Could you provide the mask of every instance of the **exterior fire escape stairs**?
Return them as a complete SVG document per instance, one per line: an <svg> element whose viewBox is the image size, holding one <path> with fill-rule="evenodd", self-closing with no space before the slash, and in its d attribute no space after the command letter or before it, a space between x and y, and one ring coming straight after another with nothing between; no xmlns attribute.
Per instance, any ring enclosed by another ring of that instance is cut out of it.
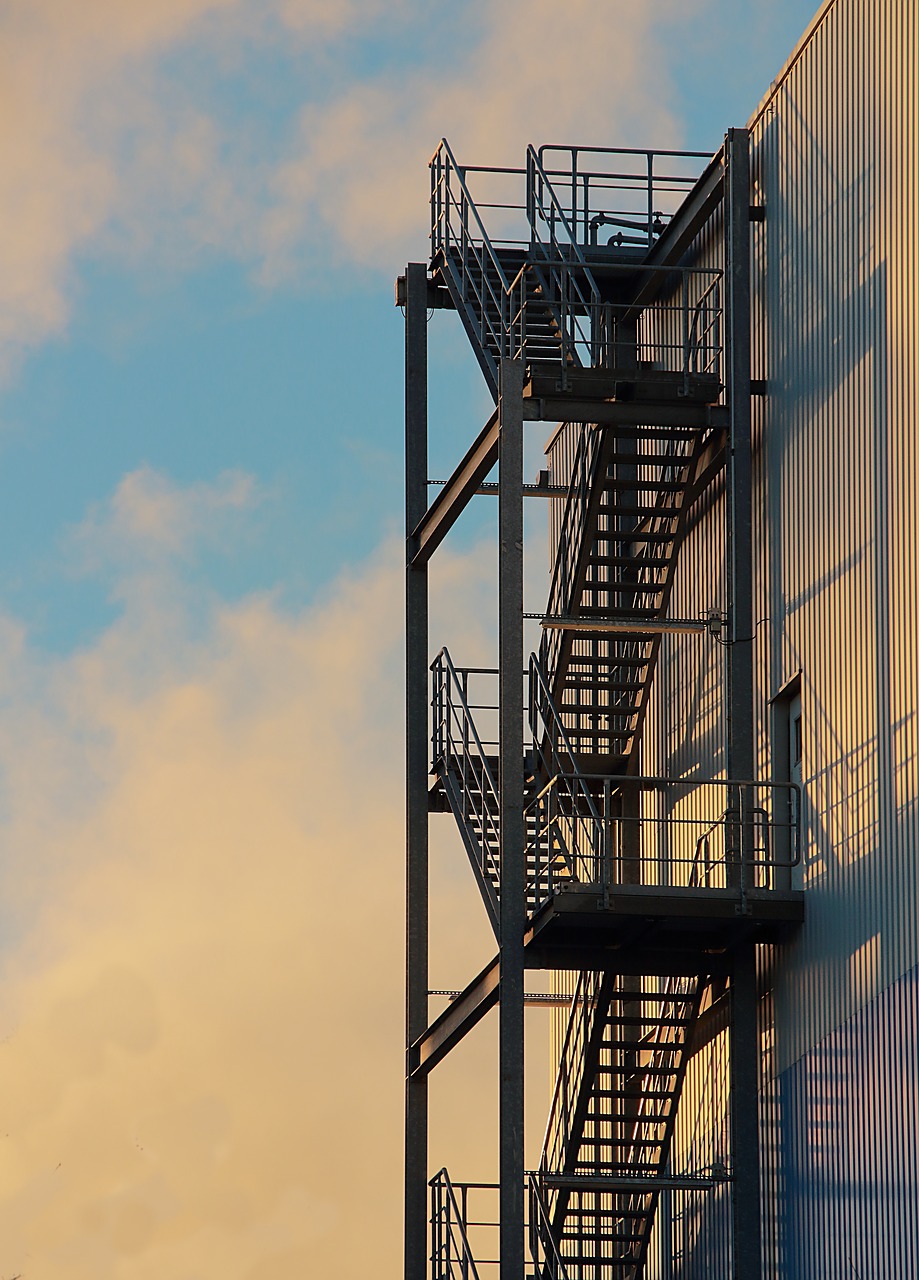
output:
<svg viewBox="0 0 919 1280"><path fill-rule="evenodd" d="M543 1215L531 1214L531 1221L543 1221L543 1230L559 1253L568 1280L601 1275L619 1280L638 1280L653 1226L660 1172L666 1168L693 1031L698 1022L703 982L698 976L666 979L642 990L634 978L588 971L582 973L573 999L539 1173L533 1182L533 1193L541 1193Z"/></svg>
<svg viewBox="0 0 919 1280"><path fill-rule="evenodd" d="M612 393L620 403L640 401L653 420L655 406L680 406L683 425L581 425L559 539L539 664L545 679L531 681L532 791L558 769L622 775L634 761L660 638L647 624L665 617L681 534L691 502L714 473L724 443L706 411L721 398L720 377L709 369L661 371L651 361L603 371L602 380L572 378L578 391ZM545 1254L561 1258L571 1280L604 1275L614 1280L637 1280L650 1236L658 1194L651 1184L666 1166L689 1044L702 1000L703 980L697 977L664 984L585 972L571 1015L535 1195L541 1195ZM553 388L561 375L580 368L589 345L576 340L592 320L590 300L605 296L590 265L569 246L576 273L553 293L553 282L564 277L543 268L547 248L494 247L481 223L479 238L443 236L436 264L494 394L503 341L517 341L531 381ZM467 677L443 650L434 665L434 770L441 794L454 816L495 933L499 937L500 861L500 804L496 756L487 752L469 705ZM542 885L561 893L576 877L576 867L558 822L553 823L548 857L535 839L539 809L527 803L527 913L540 906ZM460 179L465 225L479 220L461 174L444 143L442 162ZM574 318L565 325L562 294L574 300ZM590 803L589 789L581 782L581 813Z"/></svg>
<svg viewBox="0 0 919 1280"><path fill-rule="evenodd" d="M664 219L653 208L656 195L648 179L648 216L644 222L590 206L586 176L572 147L569 172L550 169L544 151L528 150L526 171L503 171L526 181L526 238L493 243L471 192L473 169L459 165L445 140L431 162L432 254L429 290L458 313L496 401L501 361L520 360L531 418L561 422L574 441L540 650L530 663L530 730L525 805L526 911L533 923L551 902L575 898L582 887L604 901L617 885L636 888L640 862L609 861L610 833L616 820L637 820L627 778L639 779L641 734L688 514L726 462L721 272L685 265L686 252L723 197L723 168L713 161ZM655 968L639 971L582 970L572 1002L540 1167L530 1177L530 1258L538 1280L641 1280L670 1151L685 1074L711 972L677 976ZM499 943L501 796L496 747L478 729L468 679L489 674L458 669L445 649L434 663L431 807L452 811ZM435 1280L477 1274L452 1189L445 1174L435 1189ZM495 418L473 446L440 503L462 505L498 459ZM416 553L429 555L443 534L436 502L414 536ZM703 884L699 863L708 836L697 843L684 884ZM621 228L607 245L597 245L597 229L611 223ZM496 998L494 975L469 1024ZM738 823L721 818L725 854ZM610 819L610 789L618 794L617 819Z"/></svg>

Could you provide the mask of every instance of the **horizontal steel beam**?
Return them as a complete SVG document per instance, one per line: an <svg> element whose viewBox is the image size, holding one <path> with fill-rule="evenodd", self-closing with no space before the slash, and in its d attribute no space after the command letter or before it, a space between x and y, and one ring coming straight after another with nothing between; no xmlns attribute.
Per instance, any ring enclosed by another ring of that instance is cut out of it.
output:
<svg viewBox="0 0 919 1280"><path fill-rule="evenodd" d="M709 628L708 622L701 620L675 619L621 618L616 619L585 617L547 617L542 619L540 624L543 628L596 633L624 633L630 635L682 632L705 633Z"/></svg>
<svg viewBox="0 0 919 1280"><path fill-rule="evenodd" d="M729 1174L719 1178L698 1176L647 1176L591 1175L587 1176L538 1174L539 1182L549 1188L561 1190L601 1192L636 1191L651 1193L663 1190L700 1191L713 1189L716 1185L729 1180Z"/></svg>
<svg viewBox="0 0 919 1280"><path fill-rule="evenodd" d="M525 484L521 487L524 497L558 497L567 495L568 490L566 486L557 485ZM486 482L479 485L475 491L475 495L486 496L497 496L499 492L499 484L495 482ZM429 481L429 484L445 484L448 482Z"/></svg>
<svg viewBox="0 0 919 1280"><path fill-rule="evenodd" d="M500 957L496 957L464 990L412 1045L409 1056L410 1075L427 1074L498 1002L500 985Z"/></svg>
<svg viewBox="0 0 919 1280"><path fill-rule="evenodd" d="M496 408L479 435L411 535L408 552L410 564L416 567L426 563L449 531L498 459L499 437L498 413Z"/></svg>
<svg viewBox="0 0 919 1280"><path fill-rule="evenodd" d="M632 976L725 976L729 973L730 956L674 947L645 947L638 945L613 945L598 943L575 944L544 942L537 937L527 941L525 948L525 965L527 969L551 971L589 969Z"/></svg>
<svg viewBox="0 0 919 1280"><path fill-rule="evenodd" d="M564 422L584 422L605 425L700 428L727 427L729 420L729 411L726 406L688 403L682 404L607 400L572 397L561 395L539 397L529 396L523 399L523 416L526 421Z"/></svg>
<svg viewBox="0 0 919 1280"><path fill-rule="evenodd" d="M574 995L562 993L558 994L538 992L524 992L524 1002L525 1006L546 1007L570 1007ZM463 994L460 990L448 989L431 989L428 994L435 997L447 997L453 1000Z"/></svg>

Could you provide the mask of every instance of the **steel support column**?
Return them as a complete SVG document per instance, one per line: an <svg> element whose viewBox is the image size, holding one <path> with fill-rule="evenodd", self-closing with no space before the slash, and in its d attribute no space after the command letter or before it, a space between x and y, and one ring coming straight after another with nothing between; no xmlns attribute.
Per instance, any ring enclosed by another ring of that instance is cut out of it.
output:
<svg viewBox="0 0 919 1280"><path fill-rule="evenodd" d="M424 1280L427 1269L427 1159L428 1097L427 1076L411 1074L410 1049L424 1032L428 1022L428 587L426 562L413 568L411 536L427 509L427 276L424 264L409 264L406 271L405 302L405 392L406 642L406 1028L404 1280Z"/></svg>
<svg viewBox="0 0 919 1280"><path fill-rule="evenodd" d="M499 1040L500 1072L500 1280L524 1280L524 1023L525 831L523 811L524 767L523 712L523 439L522 362L502 359L500 366L499 401L499 567L500 800L500 920L501 980Z"/></svg>
<svg viewBox="0 0 919 1280"><path fill-rule="evenodd" d="M757 1017L756 960L755 946L748 945L735 951L731 972L730 1091L731 1103L733 1198L733 1251L735 1280L761 1280L761 1221L759 1159L759 1106L758 1083L760 1047Z"/></svg>
<svg viewBox="0 0 919 1280"><path fill-rule="evenodd" d="M730 645L727 650L728 736L728 777L749 779L755 776L753 635L752 459L750 383L751 377L750 202L749 136L747 129L733 129L726 136L725 276L730 427L727 487L727 597ZM761 1280L761 1235L758 1074L759 1062L754 945L746 944L735 953L731 982L731 1114L733 1157L733 1227L735 1280ZM740 882L746 888L749 884L747 860L750 842L746 821L742 820ZM749 801L747 797L738 796L743 820Z"/></svg>

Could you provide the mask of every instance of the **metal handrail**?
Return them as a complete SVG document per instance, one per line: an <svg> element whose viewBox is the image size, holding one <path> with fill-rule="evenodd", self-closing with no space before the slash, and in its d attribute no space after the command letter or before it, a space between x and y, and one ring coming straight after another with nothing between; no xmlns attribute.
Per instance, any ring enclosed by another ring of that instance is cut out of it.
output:
<svg viewBox="0 0 919 1280"><path fill-rule="evenodd" d="M466 1231L466 1224L445 1166L428 1182L432 1192L431 1226L432 1230L432 1280L480 1280ZM454 1268L454 1261L459 1265L459 1273Z"/></svg>
<svg viewBox="0 0 919 1280"><path fill-rule="evenodd" d="M581 365L580 350L587 349L591 366L598 364L601 319L604 309L599 288L582 249L570 225L563 206L535 149L530 145L527 150L527 211L531 232L533 248L542 252L544 270L548 273L550 286L548 302L557 308L562 348L561 353L563 370L571 360ZM538 232L538 218L549 228L549 241L544 241ZM588 322L585 328L578 314L586 314ZM559 226L565 234L564 242L557 233ZM587 283L586 292L581 283L581 278Z"/></svg>
<svg viewBox="0 0 919 1280"><path fill-rule="evenodd" d="M460 275L456 282L463 298L474 299L478 307L479 338L486 353L492 344L501 356L509 354L509 329L508 320L510 284L466 181L464 168L459 165L445 137L431 159L431 230L432 254L442 250L446 264L455 270L457 265L449 251L452 242L457 244ZM455 175L461 198L457 199L451 187L451 173ZM453 229L451 215L454 211L459 225L458 232ZM489 270L497 277L498 287L492 286ZM477 236L470 234L469 222L471 216ZM470 258L475 264L477 272L470 271Z"/></svg>
<svg viewBox="0 0 919 1280"><path fill-rule="evenodd" d="M445 769L456 763L463 807L478 821L479 834L473 837L480 859L479 868L485 882L494 889L500 882L500 829L499 825L500 791L472 713L461 674L492 674L484 669L456 669L448 651L444 646L431 665L434 681L433 695L432 762L435 767L441 761ZM478 796L469 785L470 773L477 785Z"/></svg>
<svg viewBox="0 0 919 1280"><path fill-rule="evenodd" d="M529 1226L530 1249L531 1259L536 1268L536 1276L543 1280L569 1280L567 1269L552 1230L548 1208L543 1198L537 1175L531 1171L527 1176L530 1203Z"/></svg>
<svg viewBox="0 0 919 1280"><path fill-rule="evenodd" d="M552 775L530 805L537 811L531 825L535 828L531 843L537 873L532 895L540 902L557 890L552 872L553 847L563 839L566 851L565 881L606 890L623 885L671 886L689 888L713 888L713 873L720 870L723 888L757 888L776 888L776 874L799 865L801 857L801 792L796 783L716 778L683 779L574 773ZM672 812L624 814L615 810L612 801L627 789L644 794L663 792L680 795L692 805L692 795L705 788L728 792L728 804L719 806L714 819L699 810L678 816ZM659 830L664 846L643 847L641 831ZM779 799L767 804L757 800L763 792L778 797L787 795L787 817L782 817ZM686 879L660 878L664 867L687 867ZM724 843L719 856L711 857L711 837L721 831ZM629 829L638 833L633 850L629 853L625 834ZM637 868L637 875L625 873L628 867ZM602 808L592 799L602 794ZM540 863L540 846L548 850ZM592 802L589 809L583 799L589 795ZM683 831L685 849L679 846Z"/></svg>
<svg viewBox="0 0 919 1280"><path fill-rule="evenodd" d="M547 680L535 654L531 654L529 676L530 720L535 750L549 781L526 807L527 827L533 830L527 845L527 859L533 863L532 877L527 886L528 901L536 908L554 894L558 884L585 879L583 872L601 855L605 834L603 821L592 794L578 769L570 740L552 699ZM545 855L540 856L545 843Z"/></svg>
<svg viewBox="0 0 919 1280"><path fill-rule="evenodd" d="M536 226L537 198L537 177L539 181L538 190L548 192L552 217L546 217L540 200L540 215L551 229L550 245L560 248L561 243L555 233L556 215L568 238L568 242L578 263L584 268L585 276L590 283L593 295L599 298L599 291L582 249L570 225L562 204L534 147L530 144L527 149L527 210L532 234L537 243L542 243L538 238Z"/></svg>
<svg viewBox="0 0 919 1280"><path fill-rule="evenodd" d="M465 170L458 163L446 138L442 139L430 163L432 174L442 168L439 158L441 152L445 153L448 161L446 172L448 176L451 168L455 174L468 209L472 214L480 233L483 245L487 250L505 291L509 290L509 282L498 258L475 203L469 191L464 175ZM511 170L490 170L486 171L513 173L523 171ZM432 239L437 223L432 219ZM440 244L435 244L437 248L444 247ZM443 226L449 227L448 220ZM446 186L449 187L449 175Z"/></svg>
<svg viewBox="0 0 919 1280"><path fill-rule="evenodd" d="M601 455L599 430L584 424L579 434L557 542L557 548L547 606L548 616L567 616L571 611L574 578L587 530L587 504L596 479L596 473ZM546 672L552 675L563 635L560 630L548 629L543 632L540 648L540 657Z"/></svg>
<svg viewBox="0 0 919 1280"><path fill-rule="evenodd" d="M576 194L578 181L577 158L581 151L615 154L615 149L565 148L572 158L571 171L549 169L542 161L547 148L527 147L526 169L459 165L447 139L442 139L431 160L431 253L442 254L444 270L465 304L467 328L479 344L490 379L496 384L498 358L546 360L546 315L552 316L562 373L570 366L607 366L615 354L619 306L604 300L596 279L596 228L580 227ZM719 308L707 306L713 285L695 302L690 301L690 279L700 268L677 268L682 273L682 335L663 344L685 375L715 368L720 350L716 332ZM470 172L525 178L525 200L523 204L494 202L478 206L466 180ZM487 232L481 209L518 210L525 215L530 239L495 243ZM509 280L506 249L524 250L526 261ZM633 152L649 157L648 200L654 204L653 157L659 154L691 155L695 153ZM572 207L570 213L556 186L559 179L572 185ZM659 181L688 188L691 179L666 176ZM605 270L641 266L602 259ZM653 242L656 213L649 212L648 243ZM658 304L656 310L664 313L681 308ZM645 223L625 218L640 231Z"/></svg>
<svg viewBox="0 0 919 1280"><path fill-rule="evenodd" d="M529 670L530 722L537 751L543 752L542 743L549 743L549 758L543 757L551 773L561 773L566 765L566 772L586 798L589 814L599 821L600 817L592 796L576 763L573 749L565 726L553 701L546 676L536 655L531 653ZM565 754L561 756L555 746L556 734ZM545 729L547 737L539 731Z"/></svg>
<svg viewBox="0 0 919 1280"><path fill-rule="evenodd" d="M662 204L660 197L678 194L685 196L698 179L698 174L655 174L655 162L658 158L711 161L709 152L663 151L630 148L586 147L557 144L543 144L538 151L538 158L552 176L566 181L571 191L571 221L582 230L584 244L595 245L598 227L609 224L646 233L641 237L619 234L618 243L650 248L672 214L658 206ZM641 222L635 220L635 210L598 210L591 216L590 194L592 181L605 189L644 192L644 216ZM581 156L635 157L645 160L644 173L605 171L583 166ZM554 152L571 158L566 170L546 164L546 156ZM582 207L579 212L577 196L579 188L583 194Z"/></svg>
<svg viewBox="0 0 919 1280"><path fill-rule="evenodd" d="M539 1169L541 1173L562 1171L562 1156L568 1145L574 1101L578 1095L583 1077L586 1045L591 1035L598 1005L597 998L604 975L598 971L586 970L580 973L571 1004L541 1153Z"/></svg>

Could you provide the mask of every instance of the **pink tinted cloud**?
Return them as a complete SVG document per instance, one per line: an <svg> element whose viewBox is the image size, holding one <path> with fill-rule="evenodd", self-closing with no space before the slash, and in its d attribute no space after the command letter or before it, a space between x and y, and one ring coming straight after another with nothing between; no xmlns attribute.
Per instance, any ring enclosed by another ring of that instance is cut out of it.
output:
<svg viewBox="0 0 919 1280"><path fill-rule="evenodd" d="M209 608L206 623L183 624L183 586L177 577L170 603L165 574L155 606L126 589L123 615L96 642L72 657L42 660L13 621L0 628L10 681L0 732L0 766L4 780L2 893L6 942L0 962L0 1089L3 1095L0 1225L4 1268L57 1280L211 1280L296 1280L319 1273L352 1279L398 1268L402 1039L401 573L393 546L331 588L322 602L295 616L262 597ZM487 655L494 574L487 557L445 554L438 578L437 633L452 629L466 660ZM245 501L226 480L185 494L149 477L125 481L95 535L117 541L128 530L158 528L162 512L149 494L166 493L165 508ZM458 973L474 971L486 935L447 899L439 917L439 943ZM440 1119L443 1141L472 1157L476 1148L461 1110ZM481 1047L466 1060L472 1090L487 1064ZM465 872L457 850L444 885ZM353 1204L362 1204L360 1231L353 1224Z"/></svg>

